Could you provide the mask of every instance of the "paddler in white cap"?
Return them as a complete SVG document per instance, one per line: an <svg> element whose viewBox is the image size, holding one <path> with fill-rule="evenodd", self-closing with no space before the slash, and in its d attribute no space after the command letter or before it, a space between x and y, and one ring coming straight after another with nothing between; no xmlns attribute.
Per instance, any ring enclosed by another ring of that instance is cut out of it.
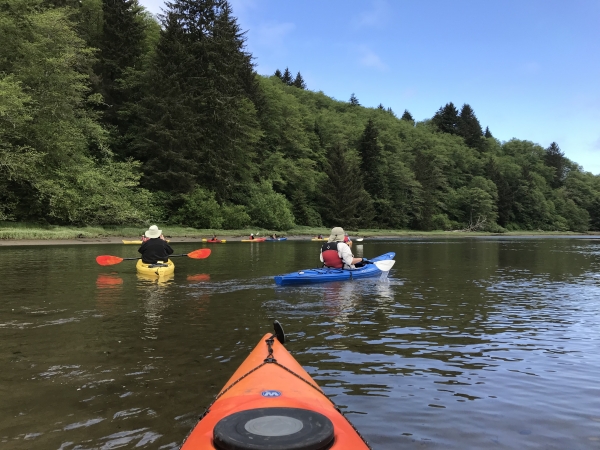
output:
<svg viewBox="0 0 600 450"><path fill-rule="evenodd" d="M325 267L335 268L354 269L358 263L360 268L363 259L354 257L350 248L344 241L345 234L343 228L339 227L334 227L331 231L328 242L321 247L320 259L323 263Z"/></svg>

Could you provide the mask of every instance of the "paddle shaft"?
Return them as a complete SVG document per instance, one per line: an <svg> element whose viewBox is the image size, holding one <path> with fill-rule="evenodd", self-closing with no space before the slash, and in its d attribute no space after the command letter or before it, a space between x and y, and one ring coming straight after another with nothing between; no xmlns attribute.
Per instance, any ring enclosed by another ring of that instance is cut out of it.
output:
<svg viewBox="0 0 600 450"><path fill-rule="evenodd" d="M96 258L96 262L100 265L104 266L118 264L125 260L139 260L143 257L131 258L122 258L109 255L101 255ZM211 249L200 249L184 254L171 255L166 258L179 257L186 256L193 259L204 259L208 257L211 253Z"/></svg>
<svg viewBox="0 0 600 450"><path fill-rule="evenodd" d="M188 256L188 254L180 254L176 255L169 255L168 258L177 257ZM123 260L137 260L142 259L142 257L139 257L135 258L120 258Z"/></svg>

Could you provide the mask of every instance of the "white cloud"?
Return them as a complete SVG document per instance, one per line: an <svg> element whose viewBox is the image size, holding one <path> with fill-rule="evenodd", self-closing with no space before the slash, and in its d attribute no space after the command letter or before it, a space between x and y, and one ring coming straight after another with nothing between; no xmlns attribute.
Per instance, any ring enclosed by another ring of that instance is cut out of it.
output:
<svg viewBox="0 0 600 450"><path fill-rule="evenodd" d="M229 2L231 6L234 11L234 13L238 11L245 11L249 9L253 9L257 7L258 1L256 0L229 0Z"/></svg>
<svg viewBox="0 0 600 450"><path fill-rule="evenodd" d="M368 11L361 13L359 17L355 21L354 26L358 28L380 26L387 21L390 15L390 9L387 1L383 0L373 0L372 3L372 9Z"/></svg>
<svg viewBox="0 0 600 450"><path fill-rule="evenodd" d="M362 45L358 48L361 55L359 61L361 65L368 67L372 67L381 70L386 70L387 68L386 64L384 63L378 55L365 45Z"/></svg>
<svg viewBox="0 0 600 450"><path fill-rule="evenodd" d="M249 30L256 44L269 48L276 51L284 51L284 38L288 35L296 28L295 24L287 22L288 23L279 23L263 25L258 26L255 30Z"/></svg>

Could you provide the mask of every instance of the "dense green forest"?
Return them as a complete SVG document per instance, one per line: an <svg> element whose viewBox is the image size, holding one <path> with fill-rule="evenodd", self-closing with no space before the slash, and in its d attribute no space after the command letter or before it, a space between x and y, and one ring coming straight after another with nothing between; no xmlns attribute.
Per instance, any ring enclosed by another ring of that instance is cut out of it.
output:
<svg viewBox="0 0 600 450"><path fill-rule="evenodd" d="M133 0L0 0L0 220L80 225L170 223L202 228L239 229L250 225L283 231L296 225L433 230L600 230L600 179L566 158L556 142L545 148L529 141L515 139L502 143L486 128L484 132L471 106L444 105L428 119L417 123L406 109L399 119L389 107L363 108L354 92L345 102L308 89L299 71L294 77L288 68L271 76L258 75L245 45L245 37L227 0L175 0L167 4L164 14L157 20Z"/></svg>

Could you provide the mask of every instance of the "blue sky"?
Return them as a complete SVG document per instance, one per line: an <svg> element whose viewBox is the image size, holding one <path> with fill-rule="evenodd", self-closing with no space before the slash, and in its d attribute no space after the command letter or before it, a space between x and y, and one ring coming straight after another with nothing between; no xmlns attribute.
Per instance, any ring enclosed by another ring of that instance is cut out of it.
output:
<svg viewBox="0 0 600 450"><path fill-rule="evenodd" d="M486 125L495 137L503 141L514 138L529 140L546 147L555 140L566 156L594 174L600 174L600 0L497 0L419 0L330 0L322 1L230 0L234 13L243 30L247 30L247 50L253 54L258 73L270 75L278 68L283 71L287 66L294 75L300 71L310 90L321 91L334 98L347 101L353 92L363 106L375 107L380 103L393 109L399 117L407 108L416 120L428 119L443 105L452 101L459 109L465 103L470 104L485 130ZM158 13L163 4L161 0L140 0L151 12Z"/></svg>

